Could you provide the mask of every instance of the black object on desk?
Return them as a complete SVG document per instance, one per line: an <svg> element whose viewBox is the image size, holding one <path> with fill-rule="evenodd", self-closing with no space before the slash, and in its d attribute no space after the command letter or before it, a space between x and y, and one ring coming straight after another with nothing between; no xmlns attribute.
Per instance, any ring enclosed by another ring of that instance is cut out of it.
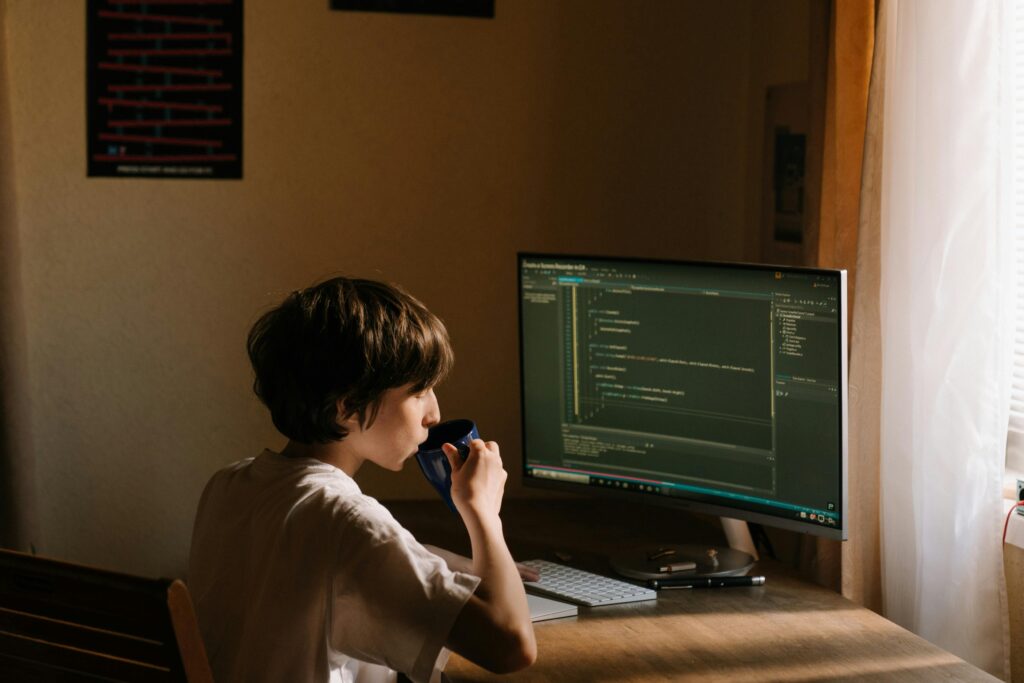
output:
<svg viewBox="0 0 1024 683"><path fill-rule="evenodd" d="M756 586L765 585L765 576L725 576L723 577L710 577L667 579L654 579L647 583L654 590L663 589L710 588Z"/></svg>

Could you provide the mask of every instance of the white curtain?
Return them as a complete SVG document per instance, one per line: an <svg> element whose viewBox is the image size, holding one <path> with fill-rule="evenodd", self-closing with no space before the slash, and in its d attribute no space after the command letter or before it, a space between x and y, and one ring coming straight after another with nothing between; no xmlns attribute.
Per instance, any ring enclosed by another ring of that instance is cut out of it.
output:
<svg viewBox="0 0 1024 683"><path fill-rule="evenodd" d="M1000 114L1000 23L1003 3L993 0L892 0L884 5L887 40L881 223L881 339L882 343L881 474L882 579L885 616L999 677L1007 676L1001 549L1001 493L1009 399L1013 290L1011 236L1001 219L1001 169L1005 130Z"/></svg>

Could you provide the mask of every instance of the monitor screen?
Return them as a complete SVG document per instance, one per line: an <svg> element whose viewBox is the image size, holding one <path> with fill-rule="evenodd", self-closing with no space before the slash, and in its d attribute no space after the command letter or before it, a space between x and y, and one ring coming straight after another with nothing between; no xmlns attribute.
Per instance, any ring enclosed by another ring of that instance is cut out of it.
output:
<svg viewBox="0 0 1024 683"><path fill-rule="evenodd" d="M846 537L846 271L772 266L519 254L519 291L524 483L534 485L618 495L842 539Z"/></svg>

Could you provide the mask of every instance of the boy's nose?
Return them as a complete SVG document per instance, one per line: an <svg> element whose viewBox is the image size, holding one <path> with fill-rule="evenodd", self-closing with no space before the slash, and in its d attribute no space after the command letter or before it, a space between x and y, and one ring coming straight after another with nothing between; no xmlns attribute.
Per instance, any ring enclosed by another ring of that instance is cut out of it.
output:
<svg viewBox="0 0 1024 683"><path fill-rule="evenodd" d="M439 423L440 421L440 411L438 401L432 389L429 396L430 400L423 422L424 426L428 428Z"/></svg>

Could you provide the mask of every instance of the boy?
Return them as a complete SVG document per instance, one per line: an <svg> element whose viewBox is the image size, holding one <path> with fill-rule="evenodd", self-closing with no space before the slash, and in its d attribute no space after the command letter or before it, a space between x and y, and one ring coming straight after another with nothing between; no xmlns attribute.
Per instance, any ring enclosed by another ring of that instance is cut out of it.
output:
<svg viewBox="0 0 1024 683"><path fill-rule="evenodd" d="M465 462L449 444L444 448L452 466L452 497L470 535L473 559L451 566L416 541L376 500L362 494L353 477L366 460L398 472L441 417L433 388L448 372L454 360L445 328L421 303L397 288L377 282L339 277L293 294L255 323L248 337L248 351L255 373L254 391L269 409L276 428L290 440L280 454L269 450L220 470L209 482L200 501L192 539L189 582L212 669L217 682L246 681L395 681L399 671L418 683L438 680L447 656L446 647L492 671L507 672L527 667L536 658L536 645L522 581L503 538L499 511L506 479L497 444L476 439Z"/></svg>

